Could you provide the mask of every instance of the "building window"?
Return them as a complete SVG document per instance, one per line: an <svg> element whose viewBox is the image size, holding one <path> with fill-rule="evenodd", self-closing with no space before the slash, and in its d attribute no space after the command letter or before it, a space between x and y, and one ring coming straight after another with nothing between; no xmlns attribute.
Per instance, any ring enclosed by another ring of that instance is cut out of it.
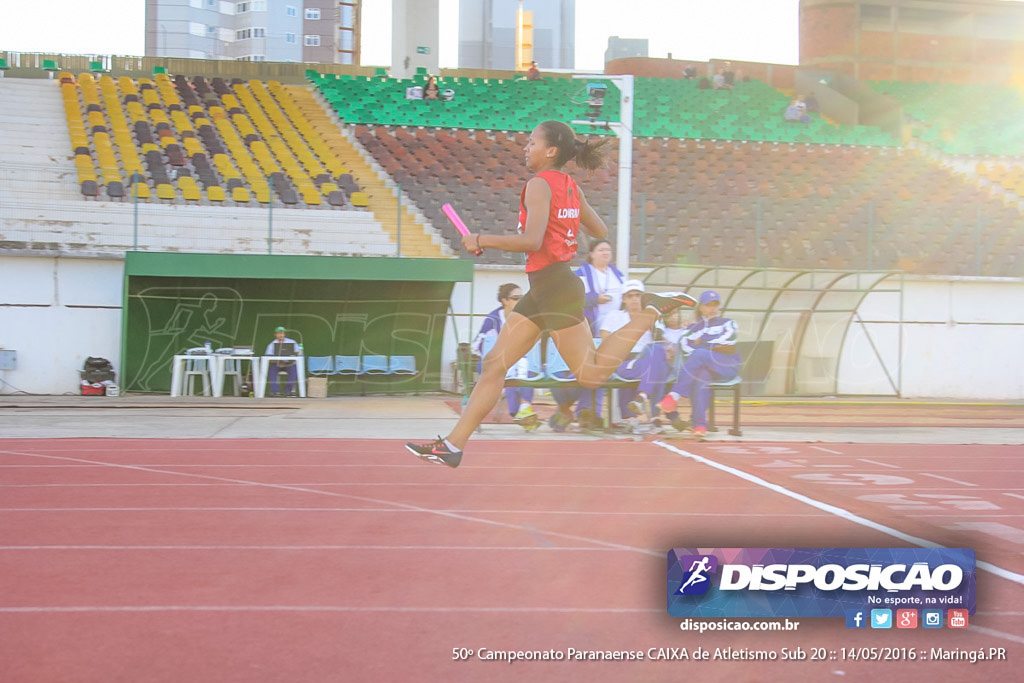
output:
<svg viewBox="0 0 1024 683"><path fill-rule="evenodd" d="M235 14L240 14L249 12L249 2L242 2L236 4L235 9Z"/></svg>
<svg viewBox="0 0 1024 683"><path fill-rule="evenodd" d="M294 44L297 42L297 38L296 34L292 33L285 33L285 37L286 43Z"/></svg>
<svg viewBox="0 0 1024 683"><path fill-rule="evenodd" d="M321 12L320 8L305 8L305 20L319 20L321 17Z"/></svg>
<svg viewBox="0 0 1024 683"><path fill-rule="evenodd" d="M309 47L320 46L320 35L304 35L304 45Z"/></svg>
<svg viewBox="0 0 1024 683"><path fill-rule="evenodd" d="M298 17L298 11L296 7L288 5L290 6L286 6L286 15L289 17Z"/></svg>
<svg viewBox="0 0 1024 683"><path fill-rule="evenodd" d="M266 28L253 28L252 31L253 38L266 38Z"/></svg>

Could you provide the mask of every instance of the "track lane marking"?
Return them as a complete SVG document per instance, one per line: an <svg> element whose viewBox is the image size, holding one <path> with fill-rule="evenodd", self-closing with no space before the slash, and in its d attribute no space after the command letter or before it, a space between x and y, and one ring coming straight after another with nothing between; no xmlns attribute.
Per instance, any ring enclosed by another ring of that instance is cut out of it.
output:
<svg viewBox="0 0 1024 683"><path fill-rule="evenodd" d="M733 475L762 487L834 515L851 522L880 532L911 544L927 548L941 548L945 546L932 541L911 535L894 528L878 523L839 507L809 497L768 481L739 469L681 449L661 441L654 441L653 443L670 451L700 463ZM984 561L976 561L976 567L1024 587L1024 575L1005 569Z"/></svg>

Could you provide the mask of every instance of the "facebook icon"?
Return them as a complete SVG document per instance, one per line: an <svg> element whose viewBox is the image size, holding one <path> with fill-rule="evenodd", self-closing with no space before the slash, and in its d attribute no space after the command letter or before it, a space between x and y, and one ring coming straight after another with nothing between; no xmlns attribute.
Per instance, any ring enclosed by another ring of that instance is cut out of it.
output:
<svg viewBox="0 0 1024 683"><path fill-rule="evenodd" d="M851 609L846 611L846 628L861 629L867 628L867 622L866 611L862 609Z"/></svg>

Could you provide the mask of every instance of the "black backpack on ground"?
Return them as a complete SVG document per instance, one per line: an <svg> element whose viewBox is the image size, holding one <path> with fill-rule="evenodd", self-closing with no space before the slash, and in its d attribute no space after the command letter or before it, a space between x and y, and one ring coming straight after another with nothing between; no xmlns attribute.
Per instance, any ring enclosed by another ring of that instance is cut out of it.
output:
<svg viewBox="0 0 1024 683"><path fill-rule="evenodd" d="M84 363L83 369L80 373L81 379L90 383L97 383L109 380L114 381L116 377L113 367L108 359L96 357L88 357Z"/></svg>

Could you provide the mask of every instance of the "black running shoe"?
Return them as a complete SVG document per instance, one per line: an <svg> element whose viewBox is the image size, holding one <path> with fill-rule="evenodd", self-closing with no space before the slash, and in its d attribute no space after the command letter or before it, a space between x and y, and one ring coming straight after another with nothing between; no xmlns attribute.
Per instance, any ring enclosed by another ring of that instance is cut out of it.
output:
<svg viewBox="0 0 1024 683"><path fill-rule="evenodd" d="M663 316L679 308L686 308L691 309L695 308L698 302L688 294L668 292L660 294L656 294L648 292L643 292L641 302L645 308L651 308Z"/></svg>
<svg viewBox="0 0 1024 683"><path fill-rule="evenodd" d="M463 453L462 451L451 451L447 446L443 438L439 436L435 441L421 444L407 443L406 448L420 459L437 464L444 464L452 468L458 467L461 461Z"/></svg>

